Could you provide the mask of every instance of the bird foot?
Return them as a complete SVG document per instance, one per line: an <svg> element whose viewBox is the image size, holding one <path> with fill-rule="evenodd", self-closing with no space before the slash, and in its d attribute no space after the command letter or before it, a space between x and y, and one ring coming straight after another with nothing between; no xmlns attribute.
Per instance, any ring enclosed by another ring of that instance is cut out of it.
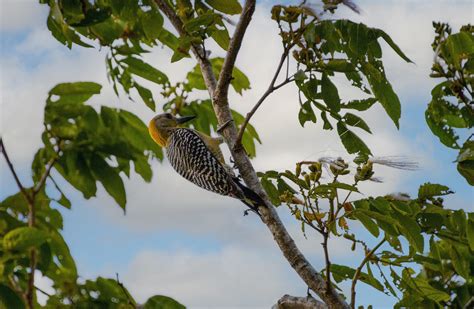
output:
<svg viewBox="0 0 474 309"><path fill-rule="evenodd" d="M256 214L261 218L261 215L256 209L250 208L245 210L243 215L246 216L250 214L252 212Z"/></svg>

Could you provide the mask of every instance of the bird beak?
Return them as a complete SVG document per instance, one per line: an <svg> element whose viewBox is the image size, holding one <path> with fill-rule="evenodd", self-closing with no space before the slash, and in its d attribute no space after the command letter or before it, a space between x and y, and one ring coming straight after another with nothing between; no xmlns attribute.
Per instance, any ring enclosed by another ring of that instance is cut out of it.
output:
<svg viewBox="0 0 474 309"><path fill-rule="evenodd" d="M177 118L176 120L178 124L182 124L192 120L197 117L195 116L184 116L186 117Z"/></svg>

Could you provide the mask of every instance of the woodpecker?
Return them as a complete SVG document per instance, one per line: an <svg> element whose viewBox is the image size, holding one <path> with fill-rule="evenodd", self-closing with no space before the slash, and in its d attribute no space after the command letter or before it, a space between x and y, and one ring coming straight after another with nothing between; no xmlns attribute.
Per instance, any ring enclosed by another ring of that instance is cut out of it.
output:
<svg viewBox="0 0 474 309"><path fill-rule="evenodd" d="M150 135L155 142L166 149L167 157L172 167L182 176L196 185L209 191L222 195L237 198L258 214L258 206L264 205L263 200L253 191L241 183L238 178L234 175L231 168L227 166L219 146L223 142L222 138L214 138L193 129L180 127L180 125L195 118L195 116L189 116L178 118L169 113L164 113L156 116L150 121L148 127Z"/></svg>

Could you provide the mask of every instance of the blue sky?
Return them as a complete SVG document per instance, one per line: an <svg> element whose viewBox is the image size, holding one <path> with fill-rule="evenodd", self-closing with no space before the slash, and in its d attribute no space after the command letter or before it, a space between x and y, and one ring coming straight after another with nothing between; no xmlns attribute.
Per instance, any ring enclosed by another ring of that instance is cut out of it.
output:
<svg viewBox="0 0 474 309"><path fill-rule="evenodd" d="M80 273L87 279L98 275L113 276L117 273L140 301L156 293L168 294L195 308L202 307L268 308L283 294L304 295L307 290L281 256L265 227L254 217L242 217L243 207L236 201L211 194L189 184L174 173L166 162L154 164L154 180L148 185L137 176L125 181L129 203L126 217L103 190L99 190L98 197L87 201L67 185L62 185L73 202L73 210L64 212L64 234L78 265ZM402 102L402 118L398 132L379 106L370 111L367 117L374 134L366 139L376 155L394 155L410 157L420 162L421 170L409 173L380 168L377 172L386 182L363 187L366 194L383 194L400 191L415 194L419 185L427 181L447 184L457 195L447 198L448 206L473 211L473 190L455 170L456 152L443 147L425 125L424 111L430 97L430 90L436 81L427 78L433 57L430 46L433 36L431 20L449 21L455 30L461 25L473 21L473 4L469 1L356 1L364 11L359 17L343 9L338 16L354 19L385 30L416 64L406 64L391 50L383 48L387 74ZM28 183L29 167L33 153L40 145L44 100L49 89L61 81L93 80L104 85L102 94L93 98L92 103L126 108L135 112L146 122L154 115L141 104L115 97L105 77L104 51L88 50L74 47L71 51L51 38L45 24L46 9L35 2L6 0L1 2L1 134L22 180ZM344 155L343 149L334 133L323 132L318 124L300 129L297 119L298 108L294 88L289 87L270 97L256 115L254 122L264 142L257 149L258 155L254 162L258 170L291 168L297 160ZM242 97L231 93L232 106L245 114L266 88L279 55L280 47L275 26L269 19L269 1L258 6L237 64L250 78L253 88ZM319 238L312 234L306 241L284 208L278 210L298 244L318 269L322 267L322 255ZM177 80L181 79L193 65L192 60L183 60L176 64L169 64L169 52L158 49L145 58ZM361 252L350 252L350 244L341 240L332 240L331 250L335 263L355 265L361 259ZM394 300L359 284L360 304L373 304L375 308L390 307ZM18 191L5 164L1 161L1 199ZM351 98L357 93L342 84L340 92L342 97ZM47 280L41 282L47 288Z"/></svg>

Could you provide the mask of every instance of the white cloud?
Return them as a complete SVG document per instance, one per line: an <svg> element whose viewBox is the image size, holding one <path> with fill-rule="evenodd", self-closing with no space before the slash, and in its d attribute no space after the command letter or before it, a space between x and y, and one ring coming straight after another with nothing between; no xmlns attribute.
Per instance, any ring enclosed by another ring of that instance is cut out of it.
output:
<svg viewBox="0 0 474 309"><path fill-rule="evenodd" d="M267 308L274 304L279 297L286 293L302 294L305 287L299 282L297 277L282 261L282 257L277 254L270 255L260 250L247 250L243 248L226 247L218 251L198 254L184 250L176 252L152 251L147 251L139 253L129 267L129 271L124 277L124 281L139 301L144 301L148 297L158 292L174 297L191 308L199 307L212 308L235 307L258 308Z"/></svg>
<svg viewBox="0 0 474 309"><path fill-rule="evenodd" d="M0 3L0 23L1 31L9 32L20 31L28 31L37 26L45 25L48 8L44 4L40 8L36 0L2 0Z"/></svg>

